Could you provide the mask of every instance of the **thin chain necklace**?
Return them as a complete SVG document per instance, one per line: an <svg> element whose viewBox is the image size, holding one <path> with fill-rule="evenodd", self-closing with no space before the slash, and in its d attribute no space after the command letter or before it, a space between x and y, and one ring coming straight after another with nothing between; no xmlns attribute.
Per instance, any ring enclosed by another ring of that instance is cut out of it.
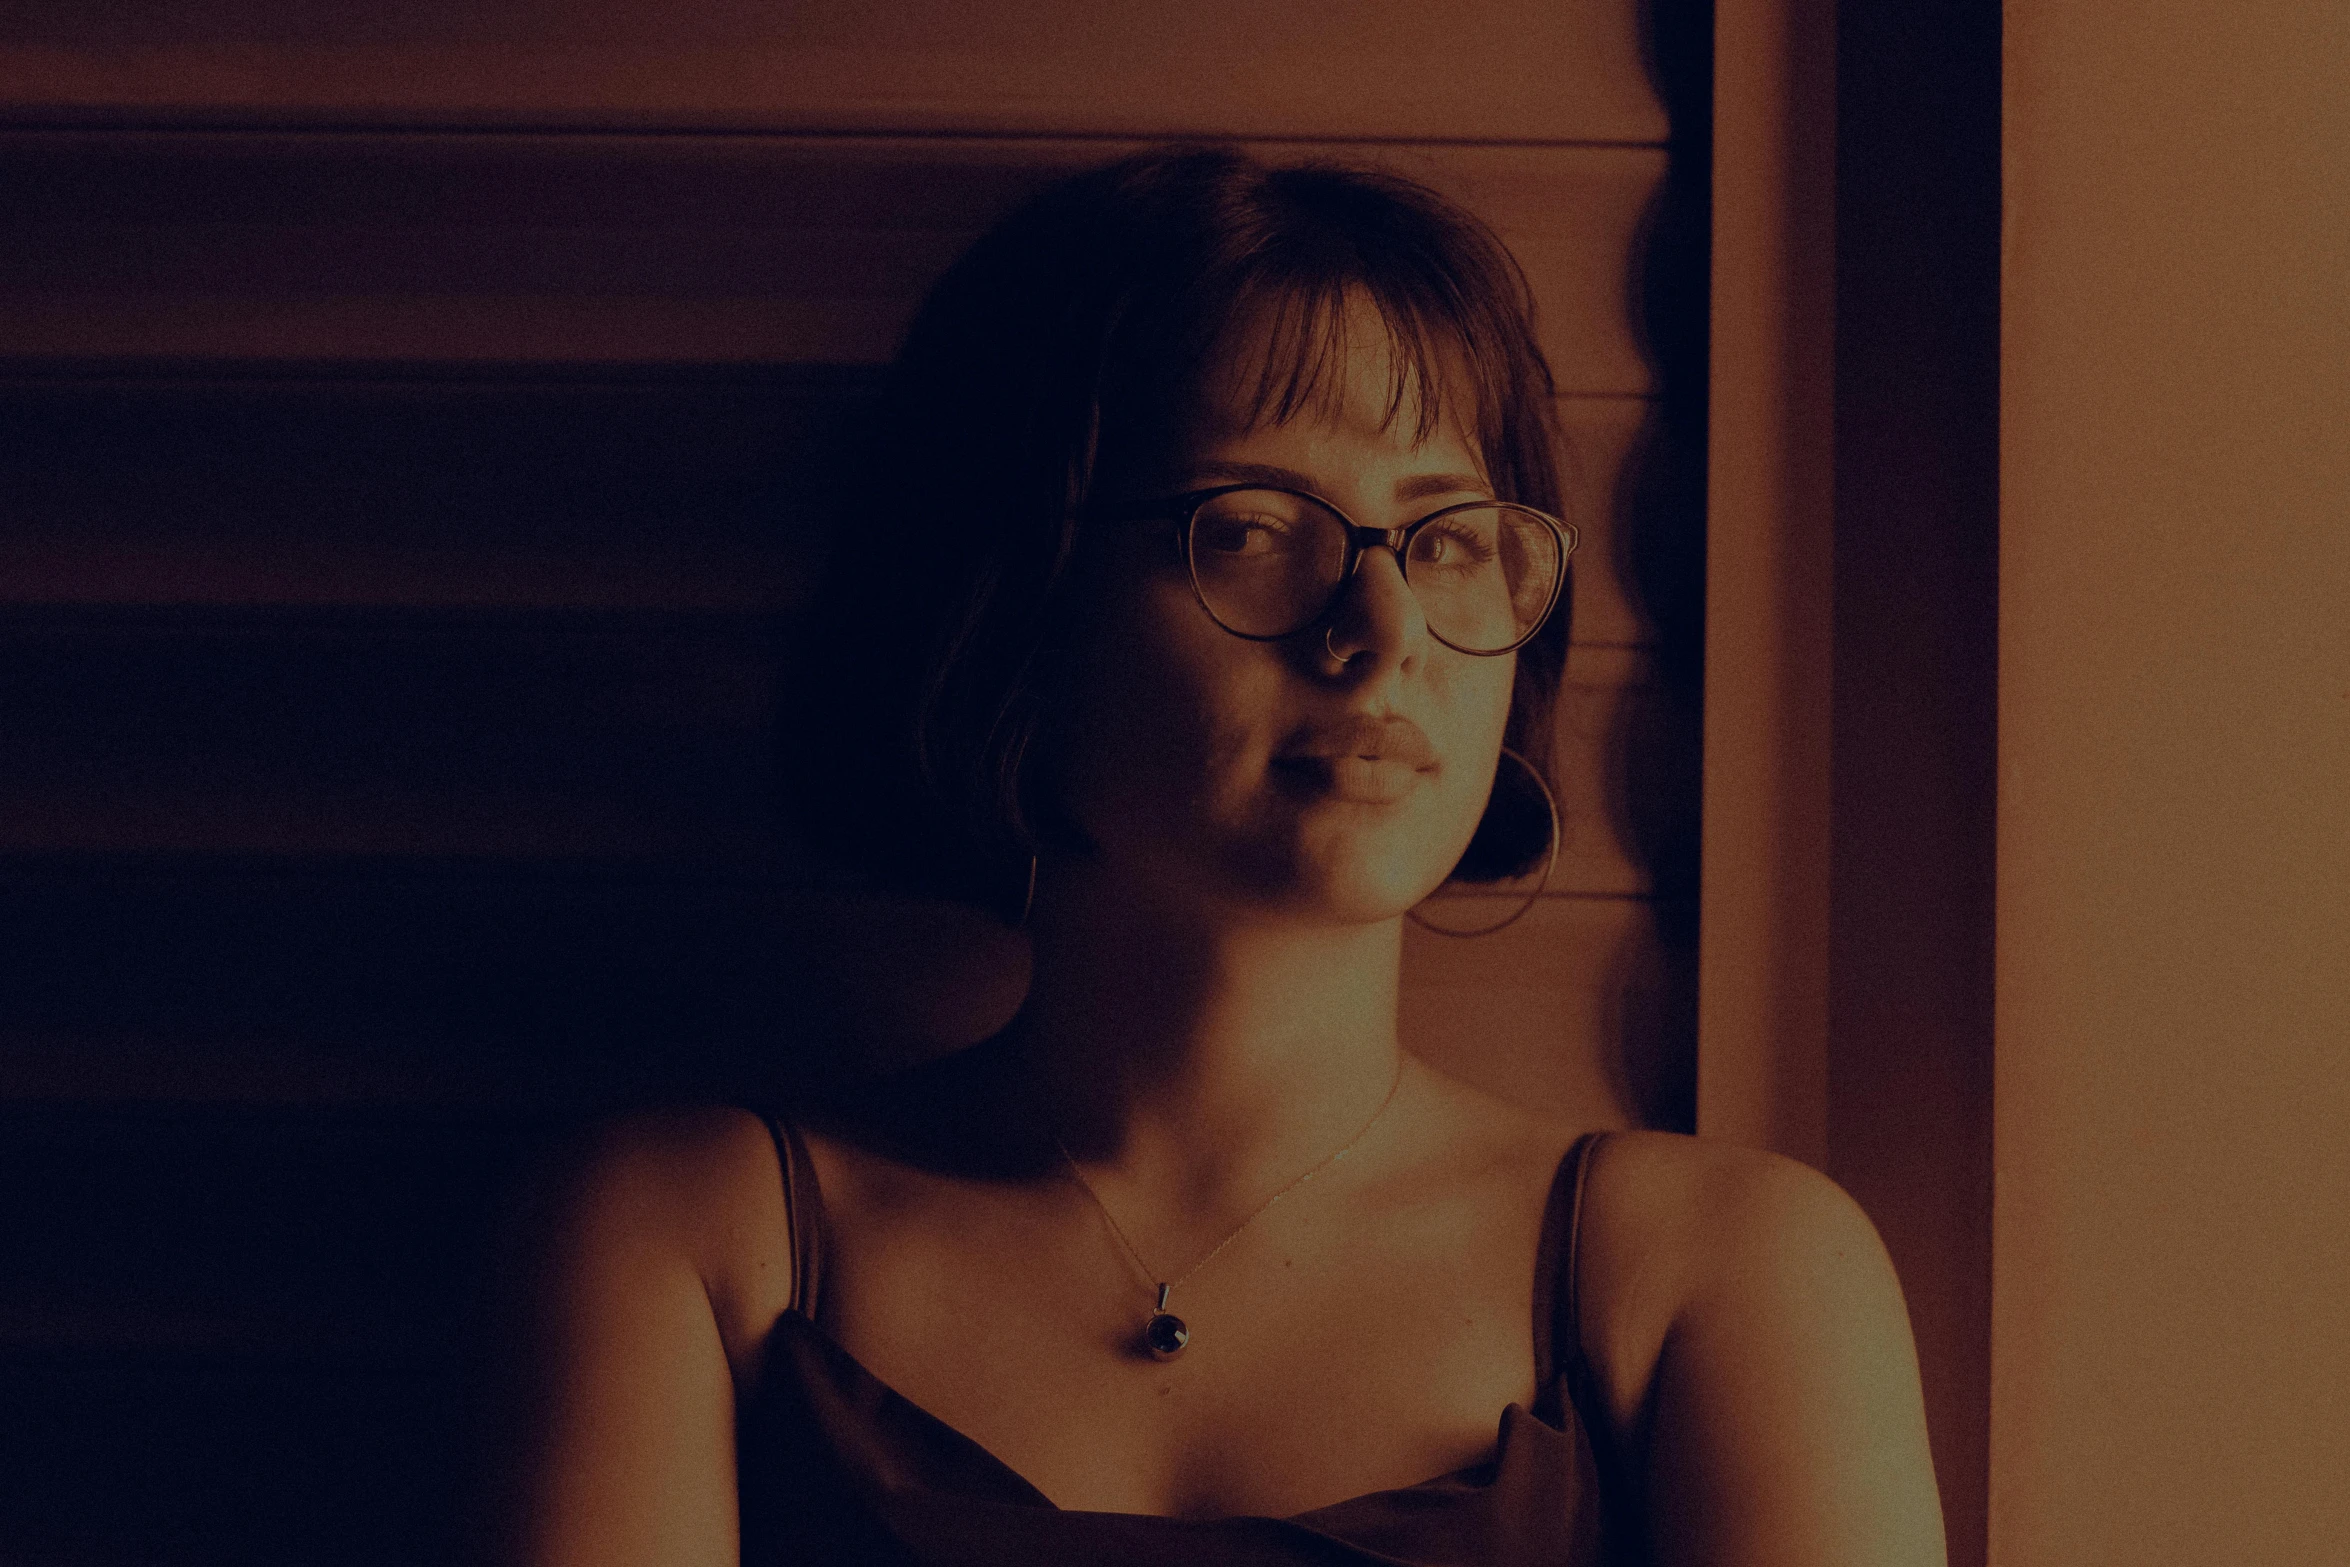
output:
<svg viewBox="0 0 2350 1567"><path fill-rule="evenodd" d="M1052 1139L1074 1179L1094 1203L1118 1241L1147 1280L1155 1280L1156 1302L1142 1329L1141 1343L1156 1360L1172 1360L1191 1339L1187 1322L1167 1310L1170 1292L1206 1266L1264 1213L1326 1169L1342 1160L1384 1116L1400 1088L1404 1067L1399 1055L1395 1077L1377 1110L1347 1142L1269 1196L1218 1243L1174 1279L1166 1280L1150 1267L1057 1135Z"/></svg>

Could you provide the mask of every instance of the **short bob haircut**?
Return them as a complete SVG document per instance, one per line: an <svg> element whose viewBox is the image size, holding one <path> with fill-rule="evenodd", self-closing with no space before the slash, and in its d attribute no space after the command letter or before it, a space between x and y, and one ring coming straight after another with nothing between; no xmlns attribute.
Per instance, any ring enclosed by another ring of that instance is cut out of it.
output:
<svg viewBox="0 0 2350 1567"><path fill-rule="evenodd" d="M1008 912L1020 909L1030 856L1041 846L1088 847L1050 796L1050 733L1067 663L1090 518L1128 476L1167 462L1203 412L1206 383L1239 326L1266 322L1271 347L1244 418L1282 422L1331 398L1344 371L1348 304L1366 298L1387 330L1395 370L1388 419L1416 394L1420 437L1438 426L1447 397L1474 399L1462 412L1499 498L1561 513L1553 381L1535 340L1530 293L1518 265L1482 222L1424 187L1393 175L1325 163L1276 167L1215 147L1149 152L1059 181L997 224L942 277L921 308L883 385L860 468L864 499L833 539L805 650L820 743L801 759L820 846L889 881ZM1507 766L1455 877L1491 881L1527 871L1544 853L1549 823L1537 794ZM1569 591L1550 620L1520 651L1504 743L1547 771L1553 708L1567 650Z"/></svg>

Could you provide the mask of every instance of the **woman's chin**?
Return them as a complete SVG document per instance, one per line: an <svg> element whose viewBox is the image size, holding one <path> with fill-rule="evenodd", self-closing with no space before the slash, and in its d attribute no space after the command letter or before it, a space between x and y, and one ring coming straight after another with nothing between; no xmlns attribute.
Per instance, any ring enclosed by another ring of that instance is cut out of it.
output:
<svg viewBox="0 0 2350 1567"><path fill-rule="evenodd" d="M1296 878L1312 903L1351 923L1399 917L1442 882L1465 848L1467 834L1457 823L1428 820L1433 812L1417 812L1327 835L1311 835L1299 847Z"/></svg>
<svg viewBox="0 0 2350 1567"><path fill-rule="evenodd" d="M1422 795L1417 806L1352 804L1259 813L1222 831L1162 840L1136 859L1135 872L1164 887L1188 883L1212 901L1283 924L1362 925L1397 919L1442 882L1459 857L1475 824Z"/></svg>
<svg viewBox="0 0 2350 1567"><path fill-rule="evenodd" d="M1320 925L1367 925L1398 918L1441 882L1443 871L1417 862L1418 857L1353 855L1294 860L1278 875L1254 882L1255 901L1273 907L1285 918Z"/></svg>

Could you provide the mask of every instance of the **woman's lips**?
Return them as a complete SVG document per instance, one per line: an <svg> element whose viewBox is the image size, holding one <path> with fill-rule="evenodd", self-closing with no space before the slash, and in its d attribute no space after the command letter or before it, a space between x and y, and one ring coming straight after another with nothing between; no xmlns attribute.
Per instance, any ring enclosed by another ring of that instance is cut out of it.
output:
<svg viewBox="0 0 2350 1567"><path fill-rule="evenodd" d="M1411 720L1400 715L1346 714L1309 725L1281 750L1280 759L1335 759L1351 757L1397 761L1417 770L1431 766L1436 760L1436 751L1423 730Z"/></svg>
<svg viewBox="0 0 2350 1567"><path fill-rule="evenodd" d="M1436 763L1436 752L1422 729L1403 716L1347 715L1309 728L1272 761L1275 771L1304 792L1364 803L1390 803L1409 794Z"/></svg>
<svg viewBox="0 0 2350 1567"><path fill-rule="evenodd" d="M1398 760L1358 757L1316 758L1278 758L1274 768L1305 793L1360 803L1390 803L1405 797L1426 777L1423 771Z"/></svg>

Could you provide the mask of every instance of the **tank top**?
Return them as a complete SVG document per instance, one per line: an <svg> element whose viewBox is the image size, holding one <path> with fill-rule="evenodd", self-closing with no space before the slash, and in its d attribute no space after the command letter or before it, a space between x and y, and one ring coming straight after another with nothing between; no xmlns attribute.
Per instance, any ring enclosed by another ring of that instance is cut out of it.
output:
<svg viewBox="0 0 2350 1567"><path fill-rule="evenodd" d="M759 1376L737 1405L737 1444L743 1567L868 1563L904 1567L1174 1567L1303 1567L1307 1564L1400 1564L1411 1567L1626 1567L1641 1560L1604 1433L1578 1329L1575 1262L1584 1173L1603 1133L1585 1134L1563 1157L1549 1191L1535 1262L1533 1330L1538 1394L1531 1409L1514 1402L1503 1409L1495 1452L1483 1462L1408 1487L1371 1493L1293 1516L1196 1519L1061 1509L981 1445L889 1387L815 1325L815 1305L823 1274L821 1196L804 1143L790 1122L770 1117L782 1168L794 1263L793 1297L772 1328Z"/></svg>

